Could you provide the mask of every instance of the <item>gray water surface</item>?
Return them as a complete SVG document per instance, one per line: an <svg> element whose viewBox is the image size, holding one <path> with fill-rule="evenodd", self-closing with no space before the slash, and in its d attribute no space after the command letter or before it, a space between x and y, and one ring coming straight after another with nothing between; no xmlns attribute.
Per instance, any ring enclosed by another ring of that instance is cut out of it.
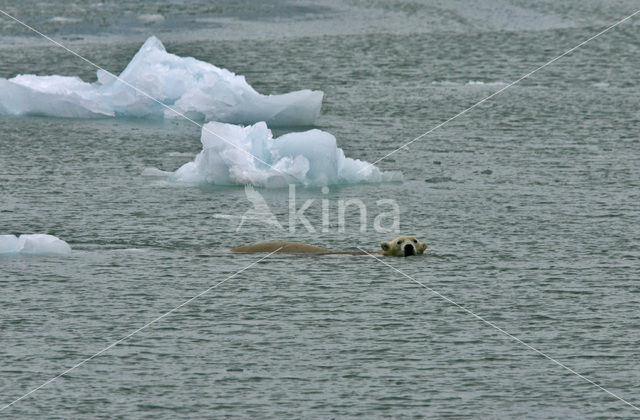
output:
<svg viewBox="0 0 640 420"><path fill-rule="evenodd" d="M66 240L74 250L69 258L15 257L0 259L0 401L3 406L257 260L260 256L229 254L228 248L260 240L293 239L335 249L371 248L396 235L375 233L373 226L379 199L395 199L401 207L400 233L414 233L431 245L424 257L384 261L630 402L640 404L640 153L639 20L637 16L378 164L379 168L404 172L404 183L331 187L327 195L316 189L297 189L297 205L315 198L307 214L319 231L311 233L298 224L295 234L248 222L236 233L238 218L214 218L214 214L241 216L249 207L242 187L184 187L144 175L148 167L172 172L200 151L200 128L188 122L123 119L72 120L36 117L0 117L0 234L49 233ZM632 418L639 412L370 257L339 256L312 258L275 255L261 262L0 413L9 418L376 418L380 417L525 418ZM334 133L347 156L372 162L635 11L638 3L597 1L537 2L484 0L473 4L458 2L245 2L45 3L0 1L0 6L109 70L119 73L148 35L157 34L170 52L207 61L243 75L261 93L280 93L304 88L324 90L325 100L317 128ZM0 78L22 73L76 75L93 82L96 69L0 16ZM339 200L362 199L369 209L367 229L361 233L357 211L348 212L345 233L338 231L336 212ZM289 190L259 190L283 225L287 225ZM328 200L333 212L329 232L321 232L321 199Z"/></svg>

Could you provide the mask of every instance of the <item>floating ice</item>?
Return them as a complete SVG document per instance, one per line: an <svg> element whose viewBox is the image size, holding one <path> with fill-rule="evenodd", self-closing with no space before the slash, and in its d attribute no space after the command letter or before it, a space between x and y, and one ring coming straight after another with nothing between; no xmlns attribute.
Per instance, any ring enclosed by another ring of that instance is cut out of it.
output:
<svg viewBox="0 0 640 420"><path fill-rule="evenodd" d="M507 83L499 81L493 81L487 82L483 81L471 80L465 83L449 81L446 80L442 81L432 81L431 84L436 86L449 87L485 87L490 88L499 87L503 87L507 85Z"/></svg>
<svg viewBox="0 0 640 420"><path fill-rule="evenodd" d="M402 174L398 172L383 172L366 162L345 157L343 150L337 147L336 137L326 132L315 129L303 132L289 133L274 139L272 133L263 121L247 127L215 122L210 122L203 127L201 139L203 149L192 162L187 163L170 175L170 179L177 182L196 184L206 183L226 185L235 184L242 185L246 184L269 187L281 187L291 183L307 186L319 186L368 182L379 182L402 181Z"/></svg>
<svg viewBox="0 0 640 420"><path fill-rule="evenodd" d="M152 36L143 45L120 75L122 81L101 70L97 72L98 82L88 84L77 77L53 76L19 75L11 79L0 78L0 114L13 115L40 115L60 117L81 117L85 118L110 116L172 118L177 114L141 93L145 93L193 119L248 124L263 121L275 126L313 125L319 114L323 96L321 91L302 90L280 95L261 95L246 82L244 77L191 57L181 57L167 52L160 40Z"/></svg>
<svg viewBox="0 0 640 420"><path fill-rule="evenodd" d="M471 86L496 87L502 87L507 85L507 83L499 81L496 81L488 82L471 80L467 83L467 86Z"/></svg>
<svg viewBox="0 0 640 420"><path fill-rule="evenodd" d="M54 236L45 234L28 234L17 237L14 235L0 235L0 255L14 254L33 255L56 256L65 256L70 254L71 248L66 242Z"/></svg>

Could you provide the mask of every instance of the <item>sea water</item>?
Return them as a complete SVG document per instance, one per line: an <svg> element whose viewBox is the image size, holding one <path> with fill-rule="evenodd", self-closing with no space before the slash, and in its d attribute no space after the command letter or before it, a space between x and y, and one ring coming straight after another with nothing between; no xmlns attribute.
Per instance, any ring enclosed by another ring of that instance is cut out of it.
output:
<svg viewBox="0 0 640 420"><path fill-rule="evenodd" d="M401 209L399 234L415 234L430 245L425 256L384 261L634 404L638 404L640 230L639 55L637 16L377 164L381 171L402 171L404 182L296 188L295 209L312 200L305 214L314 232L298 221L289 227L290 190L256 188L281 226L240 219L252 207L242 186L187 186L144 175L145 167L172 172L201 152L201 128L184 120L0 118L0 234L49 233L67 242L73 248L69 257L19 256L0 259L0 404L7 404L259 259L256 255L228 254L232 247L266 239L298 240L333 249L374 249L397 234L375 231L372 219L387 208L378 200L395 200ZM370 257L297 257L271 256L1 412L8 418L175 417L375 418L442 417L633 418L635 410ZM530 4L484 0L473 4L399 1L350 4L339 2L190 2L102 3L93 5L27 1L1 4L3 8L112 72L120 72L147 37L156 34L170 52L208 62L240 74L259 92L282 93L305 88L325 92L322 113L314 127L279 128L273 136L311 129L332 133L346 156L371 163L636 10L636 2L571 1ZM93 83L97 69L0 16L0 78L24 74L76 76ZM341 233L338 215L339 202L358 199L368 210L362 232L359 207L349 206ZM328 228L323 231L323 199L328 207Z"/></svg>

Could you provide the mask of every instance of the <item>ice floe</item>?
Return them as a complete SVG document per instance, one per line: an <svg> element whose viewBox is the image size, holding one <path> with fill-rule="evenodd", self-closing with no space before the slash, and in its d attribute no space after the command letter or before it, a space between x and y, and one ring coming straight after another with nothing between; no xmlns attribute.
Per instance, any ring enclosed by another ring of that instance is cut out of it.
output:
<svg viewBox="0 0 640 420"><path fill-rule="evenodd" d="M152 36L143 45L119 76L121 80L100 69L97 73L97 81L93 83L84 82L79 77L22 75L9 79L0 78L0 114L11 115L36 115L85 118L122 116L127 117L173 118L179 116L161 104L167 105L192 119L247 124L264 121L273 126L313 125L319 115L323 96L322 91L302 90L279 95L263 95L254 90L242 76L191 57L181 57L167 52L159 39ZM141 92L145 93L158 101L152 99Z"/></svg>
<svg viewBox="0 0 640 420"><path fill-rule="evenodd" d="M14 235L0 235L0 256L5 255L15 255L19 254L24 255L63 256L70 255L71 248L66 242L54 236L45 234L24 234L17 237Z"/></svg>
<svg viewBox="0 0 640 420"><path fill-rule="evenodd" d="M201 138L203 149L193 161L185 164L169 176L170 180L181 183L195 184L242 185L248 184L256 186L273 187L281 187L291 183L307 186L324 186L329 185L402 181L402 174L398 172L382 172L376 167L366 162L346 157L342 149L337 146L336 138L329 133L315 129L303 132L294 132L274 138L264 121L246 127L215 122L210 122L203 127Z"/></svg>
<svg viewBox="0 0 640 420"><path fill-rule="evenodd" d="M503 87L507 85L507 83L500 81L488 81L470 80L465 83L444 80L442 81L432 81L431 84L435 86L444 87L475 87L498 88Z"/></svg>

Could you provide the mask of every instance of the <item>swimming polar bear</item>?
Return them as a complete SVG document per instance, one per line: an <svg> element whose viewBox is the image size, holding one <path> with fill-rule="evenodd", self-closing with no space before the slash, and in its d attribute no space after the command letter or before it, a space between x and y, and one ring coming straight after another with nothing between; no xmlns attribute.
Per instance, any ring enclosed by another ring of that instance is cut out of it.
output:
<svg viewBox="0 0 640 420"><path fill-rule="evenodd" d="M299 242L283 241L269 241L237 247L231 250L231 252L240 253L267 253L272 252L293 254L332 255L336 254L355 255L366 255L368 252L360 251L339 251L331 250ZM378 254L390 256L404 257L423 254L427 247L426 243L417 240L415 236L400 236L390 241L381 243L381 251L370 252L370 254Z"/></svg>

